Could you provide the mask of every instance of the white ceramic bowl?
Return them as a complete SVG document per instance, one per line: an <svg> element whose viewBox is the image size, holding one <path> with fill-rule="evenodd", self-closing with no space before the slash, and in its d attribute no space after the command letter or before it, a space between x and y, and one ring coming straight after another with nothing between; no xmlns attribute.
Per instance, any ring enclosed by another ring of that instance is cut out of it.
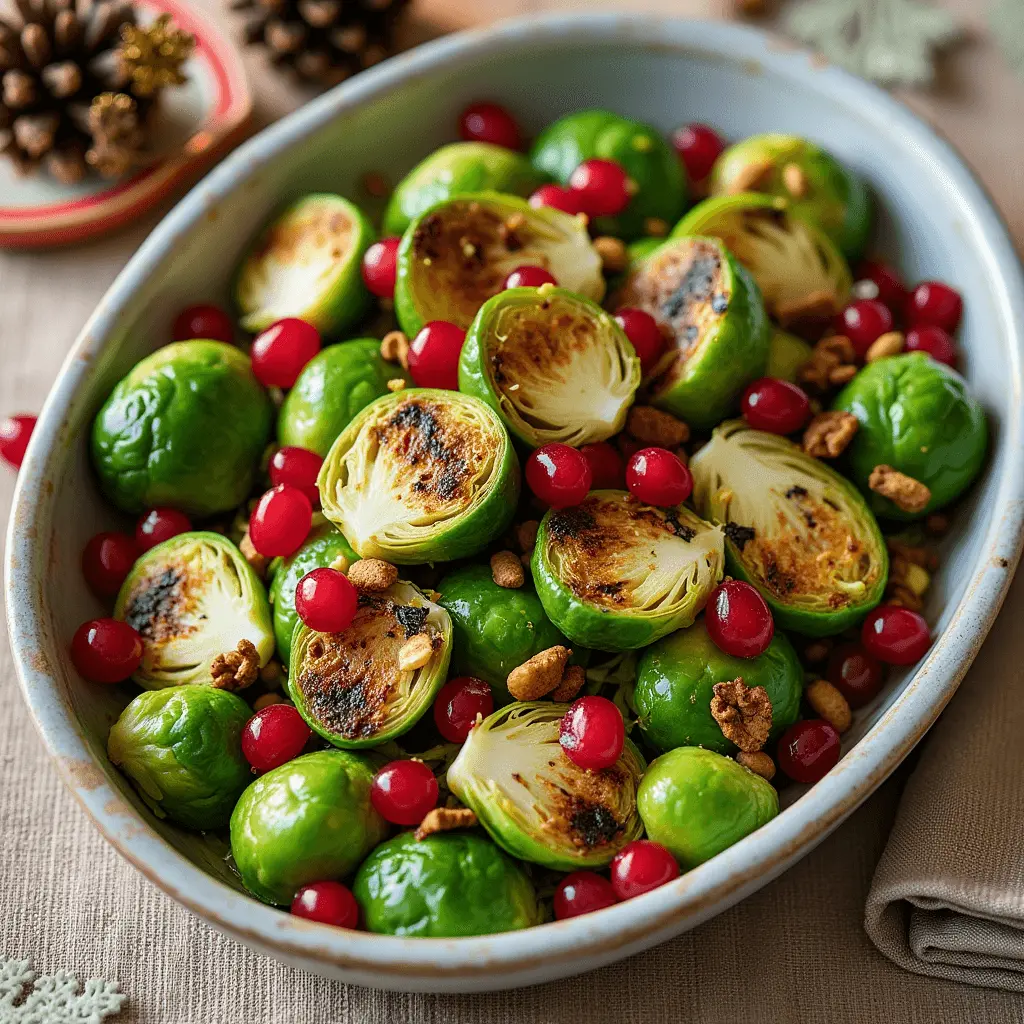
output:
<svg viewBox="0 0 1024 1024"><path fill-rule="evenodd" d="M371 986L410 990L488 990L553 979L618 960L693 927L759 888L810 850L884 779L927 730L951 696L994 619L1017 560L1022 514L1022 372L1024 300L1021 271L1000 219L956 153L910 113L879 90L746 28L651 17L581 15L522 20L441 40L393 60L322 97L247 143L190 193L144 244L98 307L63 368L40 419L20 477L8 542L7 609L14 652L26 699L63 776L110 842L157 885L217 927L262 951L305 968ZM457 113L466 102L482 96L506 101L532 132L566 111L600 105L652 122L666 132L684 121L706 120L735 137L771 130L806 133L866 177L881 199L880 243L911 278L936 277L957 285L967 300L963 342L966 375L992 415L994 455L958 524L933 592L934 647L913 674L894 674L885 693L859 717L839 766L764 828L657 892L587 917L511 934L460 940L412 940L345 932L297 919L245 896L224 863L224 843L186 834L151 816L104 755L106 732L129 695L121 689L85 685L70 668L65 651L77 624L103 612L82 581L78 560L85 540L114 519L101 501L89 471L86 438L91 418L111 387L138 359L165 342L174 311L197 299L225 300L231 271L246 239L281 202L313 188L358 195L361 173L380 168L393 178L452 135Z"/></svg>

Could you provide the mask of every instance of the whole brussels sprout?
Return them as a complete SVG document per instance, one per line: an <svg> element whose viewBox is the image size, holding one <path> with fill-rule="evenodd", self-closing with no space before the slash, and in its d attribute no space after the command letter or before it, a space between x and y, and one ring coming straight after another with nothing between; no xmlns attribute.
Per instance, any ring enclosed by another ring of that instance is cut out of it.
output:
<svg viewBox="0 0 1024 1024"><path fill-rule="evenodd" d="M362 256L375 239L373 227L359 208L339 195L313 193L292 203L262 230L240 265L235 282L235 300L244 330L259 333L281 319L295 317L311 323L324 337L338 337L365 314L372 299L361 278Z"/></svg>
<svg viewBox="0 0 1024 1024"><path fill-rule="evenodd" d="M129 776L147 805L158 815L192 829L207 830L226 826L236 802L251 780L250 768L241 750L241 732L252 713L248 705L234 693L206 686L188 685L165 690L145 692L133 698L109 732L107 747L109 759Z"/></svg>
<svg viewBox="0 0 1024 1024"><path fill-rule="evenodd" d="M613 318L594 303L559 287L541 286L507 289L487 301L475 318L464 343L459 364L459 389L484 401L495 410L512 433L532 449L554 441L574 446L605 440L621 430L640 381L640 362L631 343Z"/></svg>
<svg viewBox="0 0 1024 1024"><path fill-rule="evenodd" d="M643 757L627 738L618 762L598 772L583 770L566 756L559 743L559 725L570 705L547 701L514 703L495 712L472 729L447 774L448 787L473 812L497 844L514 856L558 870L606 866L620 849L643 833L635 802L636 788L645 767Z"/></svg>
<svg viewBox="0 0 1024 1024"><path fill-rule="evenodd" d="M387 834L388 826L371 804L370 789L375 772L369 762L359 755L339 750L328 750L302 755L268 772L250 784L238 801L230 821L231 852L246 889L266 903L289 905L300 887L316 881L339 879L350 873Z"/></svg>
<svg viewBox="0 0 1024 1024"><path fill-rule="evenodd" d="M682 214L687 198L686 176L677 155L654 127L599 109L575 112L564 117L547 127L536 140L531 153L534 166L565 185L576 167L585 160L596 158L612 160L624 169L637 189L625 211L613 217L599 217L593 222L597 232L627 239L637 238L649 232L647 221L655 218L671 224Z"/></svg>
<svg viewBox="0 0 1024 1024"><path fill-rule="evenodd" d="M667 509L647 506L623 491L603 490L593 492L578 506L548 511L541 523L532 560L533 576L539 598L550 620L574 643L599 650L618 651L642 648L695 620L724 571L723 531L705 522L683 505Z"/></svg>
<svg viewBox="0 0 1024 1024"><path fill-rule="evenodd" d="M473 833L436 833L418 841L412 832L403 833L376 848L360 867L353 887L367 931L402 936L443 938L484 935L519 929L542 923L534 886L520 867L489 840Z"/></svg>
<svg viewBox="0 0 1024 1024"><path fill-rule="evenodd" d="M768 356L770 329L762 298L751 276L716 238L671 238L633 268L616 297L616 305L643 308L658 321L670 345L649 376L650 402L700 427L712 426L733 410L746 384L763 374Z"/></svg>
<svg viewBox="0 0 1024 1024"><path fill-rule="evenodd" d="M770 821L779 811L778 794L768 782L730 758L700 747L686 746L665 752L649 766L639 786L638 805L648 838L665 846L685 870L698 866Z"/></svg>
<svg viewBox="0 0 1024 1024"><path fill-rule="evenodd" d="M312 729L339 748L372 747L407 732L432 706L435 696L445 682L451 650L452 626L447 611L427 599L413 584L398 582L382 593L362 594L354 620L342 633L318 633L299 621L292 638L289 689L295 705ZM425 664L415 670L400 667L400 653L407 642L418 635L430 639L431 654Z"/></svg>
<svg viewBox="0 0 1024 1024"><path fill-rule="evenodd" d="M305 366L292 389L288 391L278 415L277 431L280 444L299 446L325 456L336 439L358 412L375 399L388 394L388 380L400 378L409 381L408 373L398 366L384 361L380 355L380 341L366 337L326 347Z"/></svg>
<svg viewBox="0 0 1024 1024"><path fill-rule="evenodd" d="M858 623L882 598L888 571L887 549L874 517L856 488L841 475L782 436L753 429L740 420L723 423L690 463L694 481L693 502L702 516L724 526L726 562L731 574L756 586L770 606L777 625L813 636L832 635Z"/></svg>
<svg viewBox="0 0 1024 1024"><path fill-rule="evenodd" d="M426 322L445 319L467 330L484 302L503 290L506 276L524 263L549 269L563 288L599 302L605 290L601 259L593 247L584 220L549 207L535 209L520 197L487 192L452 197L421 214L405 232L398 252L395 311L403 331L412 339Z"/></svg>
<svg viewBox="0 0 1024 1024"><path fill-rule="evenodd" d="M92 423L91 454L105 496L122 510L133 514L153 506L171 506L196 517L232 510L246 499L252 486L255 469L270 437L273 407L268 395L254 377L248 356L233 346L218 341L194 340L169 344L139 362L116 386Z"/></svg>
<svg viewBox="0 0 1024 1024"><path fill-rule="evenodd" d="M764 686L772 705L772 738L776 738L798 719L804 678L801 663L792 645L781 631L777 631L768 648L761 654L752 658L732 657L712 643L702 617L691 626L669 635L643 652L638 663L634 702L645 737L654 747L662 751L682 746L700 746L726 754L736 752L736 746L724 736L710 709L714 685L741 677L748 687Z"/></svg>
<svg viewBox="0 0 1024 1024"><path fill-rule="evenodd" d="M771 334L766 375L772 377L796 383L800 369L810 360L813 351L812 346L802 339L781 329L774 329Z"/></svg>
<svg viewBox="0 0 1024 1024"><path fill-rule="evenodd" d="M183 533L154 547L140 557L122 586L115 604L114 617L128 623L140 633L143 643L142 662L131 678L140 686L152 690L187 684L212 684L211 663L219 655L234 650L242 638L254 644L263 667L275 652L270 606L262 583L232 542L217 533L199 531Z"/></svg>
<svg viewBox="0 0 1024 1024"><path fill-rule="evenodd" d="M964 379L952 369L923 353L911 353L879 360L864 367L836 398L833 408L851 413L859 421L859 428L844 456L853 480L860 486L873 510L882 517L899 520L917 519L956 499L976 477L984 462L988 440L988 426L983 408L969 392ZM931 499L923 510L911 513L899 508L889 499L870 490L867 484L873 468L885 464L925 484L931 491Z"/></svg>
<svg viewBox="0 0 1024 1024"><path fill-rule="evenodd" d="M519 466L512 444L497 414L479 399L448 390L408 389L377 400L360 412L332 446L317 479L324 513L341 531L362 558L379 557L400 565L465 558L479 551L508 528L519 494Z"/></svg>
<svg viewBox="0 0 1024 1024"><path fill-rule="evenodd" d="M547 177L535 169L524 155L504 147L482 142L457 142L442 147L425 158L402 179L391 196L384 219L384 231L391 235L401 235L418 216L431 207L455 195L491 191L526 197L546 181Z"/></svg>

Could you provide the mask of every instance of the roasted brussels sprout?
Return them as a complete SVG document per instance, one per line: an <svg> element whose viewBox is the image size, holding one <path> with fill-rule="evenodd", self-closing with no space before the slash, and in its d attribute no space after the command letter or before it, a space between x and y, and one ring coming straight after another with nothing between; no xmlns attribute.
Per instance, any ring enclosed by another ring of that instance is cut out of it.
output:
<svg viewBox="0 0 1024 1024"><path fill-rule="evenodd" d="M854 414L860 426L844 456L852 477L863 491L876 514L899 521L919 518L955 499L968 487L982 467L987 449L988 431L984 409L968 391L964 379L952 369L920 352L886 358L869 364L838 394L833 408ZM868 481L874 466L887 465L929 487L932 496L925 509L913 513L902 510L889 499L868 489Z"/></svg>
<svg viewBox="0 0 1024 1024"><path fill-rule="evenodd" d="M584 220L551 208L534 209L522 198L494 193L480 193L454 197L427 210L406 231L398 252L395 309L402 328L411 339L429 321L445 319L466 330L485 301L502 290L505 277L519 265L537 265L549 270L563 288L599 302L605 293L601 259L591 244Z"/></svg>
<svg viewBox="0 0 1024 1024"><path fill-rule="evenodd" d="M594 223L596 231L630 239L649 233L648 221L654 218L671 224L682 214L687 198L686 176L677 155L654 127L619 116L607 110L586 110L567 115L546 128L535 142L531 155L534 166L565 185L576 167L585 160L596 158L611 160L619 164L635 184L636 190L626 210L617 216L596 218Z"/></svg>
<svg viewBox="0 0 1024 1024"><path fill-rule="evenodd" d="M329 451L318 480L324 514L338 527L362 558L379 557L400 565L464 558L479 551L508 527L519 496L519 466L513 447L497 414L480 400L447 390L409 389L376 400L354 419Z"/></svg>
<svg viewBox="0 0 1024 1024"><path fill-rule="evenodd" d="M871 225L871 203L867 187L860 178L815 144L797 136L781 134L765 134L750 137L728 148L715 164L711 179L711 191L714 196L732 195L742 191L764 193L787 200L794 211L817 224L839 247L849 259L856 259L863 251Z"/></svg>
<svg viewBox="0 0 1024 1024"><path fill-rule="evenodd" d="M218 655L235 650L240 640L249 640L255 647L263 667L275 651L270 608L263 585L233 542L216 533L199 531L180 534L142 554L120 589L113 614L140 632L144 647L141 665L132 678L138 685L151 690L187 684L211 684L211 663Z"/></svg>
<svg viewBox="0 0 1024 1024"><path fill-rule="evenodd" d="M300 887L313 882L341 878L350 873L387 834L387 825L371 804L370 789L375 770L361 755L339 750L326 750L300 756L268 772L250 784L237 803L230 822L231 852L244 884L257 898L274 905L289 905Z"/></svg>
<svg viewBox="0 0 1024 1024"><path fill-rule="evenodd" d="M770 783L730 758L700 747L686 746L665 752L649 766L639 787L638 798L639 811L649 838L665 846L685 870L694 868L765 824L779 813L778 795Z"/></svg>
<svg viewBox="0 0 1024 1024"><path fill-rule="evenodd" d="M436 833L418 841L412 832L406 832L377 847L359 869L353 887L367 931L394 935L441 938L483 935L514 930L542 923L534 886L521 868L485 837L471 833Z"/></svg>
<svg viewBox="0 0 1024 1024"><path fill-rule="evenodd" d="M392 195L384 218L384 231L391 235L401 235L415 218L436 204L457 195L490 191L526 197L548 179L544 174L536 170L524 155L504 147L482 142L457 142L440 148L424 159L403 178Z"/></svg>
<svg viewBox="0 0 1024 1024"><path fill-rule="evenodd" d="M359 208L338 194L311 194L291 204L262 231L240 265L235 282L235 299L243 328L255 334L284 318L295 317L309 322L325 337L337 337L362 317L370 305L370 296L361 278L361 258L376 237L373 228Z"/></svg>
<svg viewBox="0 0 1024 1024"><path fill-rule="evenodd" d="M634 702L645 738L661 752L680 746L700 746L723 753L734 753L737 747L724 736L710 709L714 685L741 677L747 686L764 686L772 705L772 739L777 737L797 720L804 679L801 663L791 643L781 632L776 632L767 650L752 659L729 656L712 642L701 617L690 627L669 635L643 652L638 663Z"/></svg>
<svg viewBox="0 0 1024 1024"><path fill-rule="evenodd" d="M280 410L276 427L280 444L304 447L324 457L335 440L358 412L375 399L388 394L388 380L401 378L409 382L408 374L397 365L385 362L380 355L380 341L367 338L344 342L325 348L307 364L286 396Z"/></svg>
<svg viewBox="0 0 1024 1024"><path fill-rule="evenodd" d="M832 635L858 622L882 597L888 570L887 548L871 511L853 485L821 461L804 454L796 444L778 435L754 430L739 420L722 424L689 464L695 481L693 500L701 515L725 527L727 567L733 575L754 585L765 597L779 626L814 636Z"/></svg>
<svg viewBox="0 0 1024 1024"><path fill-rule="evenodd" d="M636 788L646 763L628 737L618 762L597 772L581 769L564 754L559 742L559 724L569 705L550 702L514 703L492 714L472 729L447 775L448 787L472 810L497 844L514 856L558 870L607 865L618 850L641 835L642 829L635 802Z"/></svg>
<svg viewBox="0 0 1024 1024"><path fill-rule="evenodd" d="M682 505L664 510L643 504L624 491L594 491L578 506L549 511L542 520L532 561L533 577L547 617L574 643L601 650L616 651L641 648L694 621L724 571L723 533Z"/></svg>
<svg viewBox="0 0 1024 1024"><path fill-rule="evenodd" d="M136 513L153 506L171 506L198 517L231 510L247 498L256 466L270 437L273 409L270 399L252 373L249 358L236 347L217 341L193 340L167 345L138 363L130 373L118 383L93 422L91 443L92 459L106 497L125 512Z"/></svg>
<svg viewBox="0 0 1024 1024"><path fill-rule="evenodd" d="M487 301L475 318L463 346L459 367L459 390L481 399L497 411L510 431L531 448L555 441L574 446L605 440L621 430L640 380L640 363L633 346L613 318L594 303L561 288L546 286L508 289Z"/></svg>
<svg viewBox="0 0 1024 1024"><path fill-rule="evenodd" d="M693 237L668 240L632 269L616 298L616 305L643 308L657 320L670 343L648 380L652 403L700 427L713 426L732 410L747 383L763 374L768 356L770 329L763 303L752 278L717 239Z"/></svg>
<svg viewBox="0 0 1024 1024"><path fill-rule="evenodd" d="M127 774L152 812L191 829L207 830L227 826L234 805L251 780L250 768L241 750L241 731L253 712L242 699L228 691L207 686L190 685L139 694L129 703L109 733L107 748L110 760Z"/></svg>
<svg viewBox="0 0 1024 1024"><path fill-rule="evenodd" d="M766 375L793 383L797 382L799 370L810 360L813 351L812 346L802 339L781 329L774 329L770 337L768 360Z"/></svg>
<svg viewBox="0 0 1024 1024"><path fill-rule="evenodd" d="M353 623L341 633L319 633L300 623L296 626L291 645L289 690L299 712L316 732L339 748L371 747L407 732L431 707L437 693L445 681L451 652L452 626L447 611L427 599L414 585L399 581L383 593L362 594ZM417 636L424 641L424 654L416 668L402 668L402 649Z"/></svg>

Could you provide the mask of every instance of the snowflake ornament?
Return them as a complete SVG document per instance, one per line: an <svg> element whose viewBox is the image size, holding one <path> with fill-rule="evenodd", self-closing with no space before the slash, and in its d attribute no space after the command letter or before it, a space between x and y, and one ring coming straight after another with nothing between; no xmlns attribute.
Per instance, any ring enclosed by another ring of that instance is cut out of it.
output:
<svg viewBox="0 0 1024 1024"><path fill-rule="evenodd" d="M120 1012L126 996L120 993L117 983L91 978L83 986L75 974L59 971L52 975L40 975L30 967L30 961L0 960L0 1024L99 1024Z"/></svg>

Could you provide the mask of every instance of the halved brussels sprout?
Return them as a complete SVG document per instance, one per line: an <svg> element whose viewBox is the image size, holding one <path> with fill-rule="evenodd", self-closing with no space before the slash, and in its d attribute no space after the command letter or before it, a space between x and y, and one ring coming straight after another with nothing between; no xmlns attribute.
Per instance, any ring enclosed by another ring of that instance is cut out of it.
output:
<svg viewBox="0 0 1024 1024"><path fill-rule="evenodd" d="M801 338L777 328L771 334L766 375L796 383L799 371L810 359L813 351L812 346Z"/></svg>
<svg viewBox="0 0 1024 1024"><path fill-rule="evenodd" d="M856 623L881 600L888 572L886 543L870 510L854 485L821 461L805 454L796 444L779 435L754 430L741 420L721 424L689 464L695 481L693 500L701 515L724 526L728 571L758 588L770 606L778 626L814 636L833 635Z"/></svg>
<svg viewBox="0 0 1024 1024"><path fill-rule="evenodd" d="M783 200L755 193L709 199L695 206L673 230L673 236L705 235L719 238L740 263L748 269L759 286L766 309L783 327L823 326L847 303L852 285L851 272L844 258L829 237L810 221L794 213Z"/></svg>
<svg viewBox="0 0 1024 1024"><path fill-rule="evenodd" d="M184 533L157 545L141 556L120 589L113 614L140 632L144 648L141 664L131 678L140 686L152 690L187 684L212 684L210 665L218 655L235 650L240 639L249 640L257 650L263 667L275 651L270 609L263 585L234 544L219 534L201 531Z"/></svg>
<svg viewBox="0 0 1024 1024"><path fill-rule="evenodd" d="M550 271L563 288L600 302L605 288L601 260L590 241L584 220L551 208L536 209L518 197L493 192L456 196L431 208L414 221L404 235L398 252L395 309L403 331L412 339L427 321L446 320L466 330L485 301L502 290L505 278L513 269L524 264L540 266Z"/></svg>
<svg viewBox="0 0 1024 1024"><path fill-rule="evenodd" d="M747 383L763 374L768 355L770 329L761 296L750 275L716 238L674 238L662 244L632 269L615 299L617 306L634 306L648 311L659 323L670 344L649 377L650 401L699 427L710 427L730 412Z"/></svg>
<svg viewBox="0 0 1024 1024"><path fill-rule="evenodd" d="M370 296L361 278L362 255L375 239L374 229L359 208L338 194L311 194L291 204L263 230L240 265L235 282L235 300L244 329L255 334L284 318L295 317L311 323L322 335L336 337L361 318L370 305Z"/></svg>
<svg viewBox="0 0 1024 1024"><path fill-rule="evenodd" d="M504 147L482 142L458 142L444 146L430 154L404 177L391 196L384 219L384 231L391 235L401 235L415 218L434 205L455 195L490 191L526 197L546 181L548 176L535 169L524 155Z"/></svg>
<svg viewBox="0 0 1024 1024"><path fill-rule="evenodd" d="M550 619L572 642L599 650L618 651L641 648L694 621L724 571L723 533L684 506L663 509L645 505L624 491L595 490L578 506L548 511L541 523L531 564L538 595Z"/></svg>
<svg viewBox="0 0 1024 1024"><path fill-rule="evenodd" d="M288 688L296 706L311 728L337 747L353 749L373 746L406 733L429 710L438 691L445 682L451 652L452 628L449 613L426 598L414 585L400 581L383 593L361 594L353 623L341 633L320 633L298 622L292 640ZM420 668L402 669L399 655L404 645L417 635L429 639L430 657Z"/></svg>
<svg viewBox="0 0 1024 1024"><path fill-rule="evenodd" d="M515 703L496 712L473 728L447 774L448 787L472 810L497 844L514 856L558 870L604 866L623 847L643 833L636 807L636 789L645 767L644 759L627 737L620 759L613 766L596 772L581 769L564 754L559 742L559 723L570 705L550 702Z"/></svg>
<svg viewBox="0 0 1024 1024"><path fill-rule="evenodd" d="M621 430L640 380L640 363L633 346L613 318L594 303L564 289L549 286L508 289L488 300L478 313L466 337L459 364L459 390L479 398L496 410L510 431L531 448L554 442L577 446L607 439Z"/></svg>
<svg viewBox="0 0 1024 1024"><path fill-rule="evenodd" d="M410 389L378 399L361 412L334 443L317 478L324 514L338 527L362 558L379 557L401 565L450 560L475 554L506 529L515 510L519 489L519 466L512 444L497 414L479 399L448 390Z"/></svg>

